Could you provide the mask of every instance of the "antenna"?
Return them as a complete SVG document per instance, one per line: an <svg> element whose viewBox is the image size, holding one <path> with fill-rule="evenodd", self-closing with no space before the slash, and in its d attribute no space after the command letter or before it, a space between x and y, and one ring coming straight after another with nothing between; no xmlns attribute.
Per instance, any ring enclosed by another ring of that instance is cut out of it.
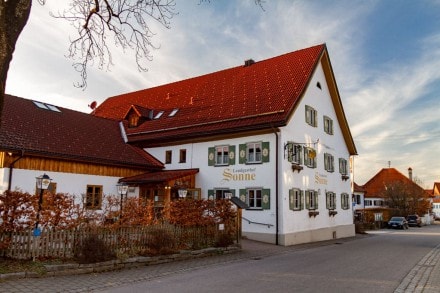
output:
<svg viewBox="0 0 440 293"><path fill-rule="evenodd" d="M388 168L392 167L391 166L391 161L388 161Z"/></svg>
<svg viewBox="0 0 440 293"><path fill-rule="evenodd" d="M93 111L96 107L97 105L97 103L98 102L94 101L89 105L87 106L90 107Z"/></svg>

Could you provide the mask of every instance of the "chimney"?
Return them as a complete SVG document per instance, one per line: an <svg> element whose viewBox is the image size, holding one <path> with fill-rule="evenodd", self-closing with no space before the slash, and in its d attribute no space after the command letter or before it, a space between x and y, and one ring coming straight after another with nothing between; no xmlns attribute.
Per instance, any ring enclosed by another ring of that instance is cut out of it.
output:
<svg viewBox="0 0 440 293"><path fill-rule="evenodd" d="M256 62L252 59L247 59L249 60L245 60L244 63L244 67L248 67L255 63Z"/></svg>
<svg viewBox="0 0 440 293"><path fill-rule="evenodd" d="M413 179L412 176L413 178L412 173L412 169L410 166L408 169L408 176L411 181L413 181Z"/></svg>

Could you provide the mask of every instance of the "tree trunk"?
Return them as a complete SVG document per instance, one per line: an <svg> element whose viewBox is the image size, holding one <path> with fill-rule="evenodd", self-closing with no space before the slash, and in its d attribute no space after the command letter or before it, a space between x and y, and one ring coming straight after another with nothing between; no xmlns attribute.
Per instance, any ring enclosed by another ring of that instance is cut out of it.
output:
<svg viewBox="0 0 440 293"><path fill-rule="evenodd" d="M1 121L3 107L6 83L8 70L9 70L9 65L12 60L14 50L19 36L26 24L30 15L32 0L0 0L0 123Z"/></svg>

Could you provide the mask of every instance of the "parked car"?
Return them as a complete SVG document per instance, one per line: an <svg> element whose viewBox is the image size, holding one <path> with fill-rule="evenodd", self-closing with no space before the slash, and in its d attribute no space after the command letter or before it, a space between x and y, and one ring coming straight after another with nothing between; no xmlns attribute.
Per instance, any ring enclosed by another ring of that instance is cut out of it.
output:
<svg viewBox="0 0 440 293"><path fill-rule="evenodd" d="M404 229L408 229L408 223L405 217L392 217L388 222L388 228L395 228Z"/></svg>
<svg viewBox="0 0 440 293"><path fill-rule="evenodd" d="M408 225L410 226L414 226L421 227L422 225L421 218L417 215L410 215L407 217Z"/></svg>

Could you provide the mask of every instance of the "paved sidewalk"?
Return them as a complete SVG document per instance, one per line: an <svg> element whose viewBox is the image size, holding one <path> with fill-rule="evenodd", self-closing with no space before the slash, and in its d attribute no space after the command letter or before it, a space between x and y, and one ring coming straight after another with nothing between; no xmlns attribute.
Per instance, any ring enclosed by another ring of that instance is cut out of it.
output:
<svg viewBox="0 0 440 293"><path fill-rule="evenodd" d="M369 237L372 235L358 235L355 237L286 247L245 240L242 241L242 250L238 252L229 254L200 258L142 267L124 270L93 274L71 275L52 277L18 279L14 280L9 280L0 283L0 292L37 292L41 293L48 292L95 292L124 285L142 281L150 280L185 271L189 271L229 262L234 262L249 259L257 259L272 255L285 253L291 251L298 251L326 245L332 245L336 242L341 243L352 241L364 237ZM419 262L404 279L394 293L418 292L429 293L440 292L440 245L438 245Z"/></svg>

